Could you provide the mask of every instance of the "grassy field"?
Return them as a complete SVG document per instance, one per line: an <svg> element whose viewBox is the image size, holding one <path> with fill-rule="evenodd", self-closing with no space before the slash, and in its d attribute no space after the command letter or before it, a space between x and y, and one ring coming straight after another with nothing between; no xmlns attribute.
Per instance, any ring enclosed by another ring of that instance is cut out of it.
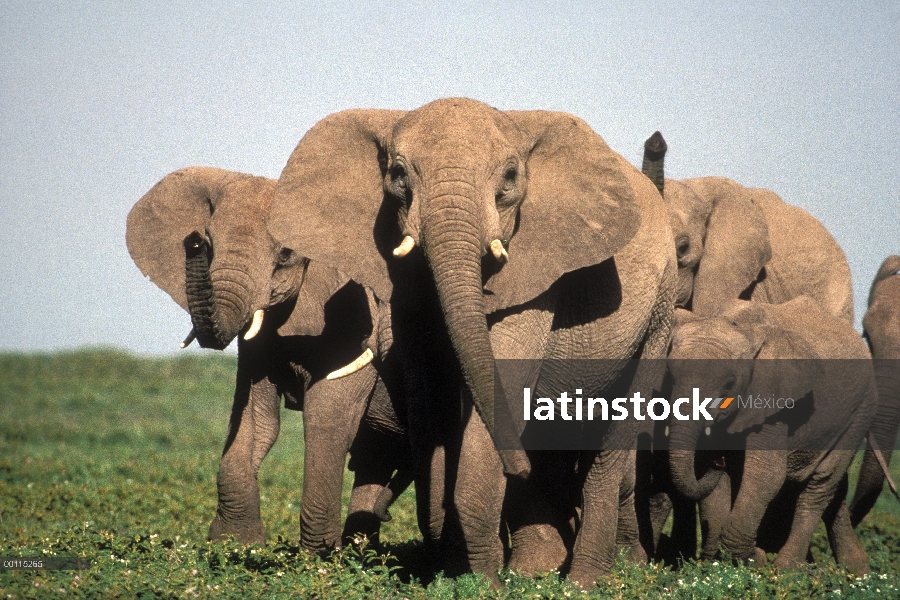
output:
<svg viewBox="0 0 900 600"><path fill-rule="evenodd" d="M0 571L0 598L89 597L113 598L200 597L436 598L503 597L514 598L629 597L705 598L710 597L900 597L900 503L885 493L860 530L874 572L859 579L838 568L830 557L822 526L813 542L816 565L789 572L738 567L716 562L689 562L676 569L620 563L606 584L586 594L551 573L537 580L504 573L505 590L493 592L480 577L445 578L416 568L420 545L411 490L392 509L394 519L385 525L382 538L390 557L345 550L323 560L297 551L303 447L301 414L284 410L281 436L261 470L262 512L270 543L264 548L234 544L210 545L204 540L216 506L215 477L230 408L237 359L217 353L162 359L140 358L113 350L88 350L54 355L0 354L0 557L54 556L89 556L93 565L86 571ZM893 474L900 481L900 461L894 461Z"/></svg>

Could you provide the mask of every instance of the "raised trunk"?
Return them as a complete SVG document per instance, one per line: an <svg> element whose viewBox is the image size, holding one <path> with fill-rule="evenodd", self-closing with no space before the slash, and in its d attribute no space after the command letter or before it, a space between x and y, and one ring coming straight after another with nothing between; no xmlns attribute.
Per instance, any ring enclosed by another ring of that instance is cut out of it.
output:
<svg viewBox="0 0 900 600"><path fill-rule="evenodd" d="M677 491L691 500L699 500L709 495L717 485L722 474L720 469L711 469L705 473L701 479L697 480L694 467L695 457L695 450L700 432L701 423L688 423L671 426L670 440L669 463L672 482Z"/></svg>
<svg viewBox="0 0 900 600"><path fill-rule="evenodd" d="M664 190L664 159L667 148L667 145L661 133L657 130L651 137L646 140L644 147L644 153L642 167L642 171L655 185L662 197Z"/></svg>
<svg viewBox="0 0 900 600"><path fill-rule="evenodd" d="M244 292L241 285L220 276L215 278L215 282L210 270L210 251L208 243L199 233L194 232L185 240L186 260L186 292L192 323L199 343L202 347L222 350L234 339L246 319L241 318L245 312Z"/></svg>
<svg viewBox="0 0 900 600"><path fill-rule="evenodd" d="M482 213L474 197L475 189L458 183L437 183L428 202L430 209L422 222L422 235L423 247L431 267L450 338L472 397L474 405L492 438L496 440L493 354L485 315L482 291L480 222L479 217ZM500 456L507 474L526 477L530 469L524 450L500 450Z"/></svg>

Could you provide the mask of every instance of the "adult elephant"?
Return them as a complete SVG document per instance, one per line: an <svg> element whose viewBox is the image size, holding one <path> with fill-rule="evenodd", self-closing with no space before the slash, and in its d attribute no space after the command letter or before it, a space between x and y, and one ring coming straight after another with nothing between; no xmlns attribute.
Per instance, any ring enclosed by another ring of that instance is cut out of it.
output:
<svg viewBox="0 0 900 600"><path fill-rule="evenodd" d="M657 186L669 210L678 262L677 306L686 307L702 317L716 315L733 300L742 299L777 304L805 295L815 300L829 312L852 324L853 316L851 274L845 254L825 227L805 210L787 204L770 190L746 188L731 180L719 177L707 177L678 180L664 179L664 161L667 145L660 132L655 132L645 143L643 171Z"/></svg>
<svg viewBox="0 0 900 600"><path fill-rule="evenodd" d="M900 423L900 255L891 255L883 261L874 279L869 297L869 306L863 321L864 335L870 347L874 361L876 381L878 390L878 410L869 435L869 442L862 464L856 490L850 510L852 523L855 528L865 517L874 505L882 489L885 477L876 455L875 445L882 452L885 464L889 464Z"/></svg>
<svg viewBox="0 0 900 600"><path fill-rule="evenodd" d="M289 407L304 410L305 453L301 525L301 546L312 550L328 549L341 543L341 494L346 456L353 445L356 475L346 535L359 531L376 536L381 519L372 512L376 498L386 487L395 468L408 461L404 434L386 388L372 365L363 366L355 375L330 380L327 375L360 355L360 343L372 338L373 316L365 290L337 271L276 245L266 228L276 181L215 168L191 167L167 175L136 203L127 219L127 246L138 268L190 314L193 328L183 347L195 337L202 347L224 349L238 334L238 368L232 413L218 475L218 508L208 534L213 541L231 535L243 543L265 542L257 480L258 468L279 434L281 396Z"/></svg>
<svg viewBox="0 0 900 600"><path fill-rule="evenodd" d="M812 535L820 519L824 519L836 560L857 572L868 572L868 559L851 526L846 505L847 469L875 414L876 396L874 376L865 345L850 325L825 311L815 301L802 296L781 305L736 301L717 317L680 319L674 332L668 363L673 382L672 398L696 399L700 396L732 400L708 404L713 421L706 420L694 409L694 418L669 418L671 449L669 454L672 483L679 493L695 501L705 501L728 509L709 511L721 518L704 523L704 558L710 558L721 544L735 559L765 562L765 550L777 551L776 567L792 567L805 561ZM698 474L695 452L702 448L718 457ZM760 527L764 520L780 524Z"/></svg>
<svg viewBox="0 0 900 600"><path fill-rule="evenodd" d="M269 226L278 243L342 271L390 302L395 345L404 367L409 422L414 451L420 526L428 543L460 535L464 543L464 567L495 577L504 557L498 534L507 475L522 509L539 474L526 481L532 465L510 428L502 390L523 389L509 382L495 387L494 359L664 357L673 307L675 262L665 209L651 183L603 142L584 122L569 114L540 111L500 111L472 99L438 99L414 111L350 110L334 114L317 123L301 140L281 174ZM589 455L582 522L569 577L586 584L612 568L619 495L632 476L627 441ZM526 509L512 511L513 551L509 566L525 571L560 567L567 553L562 541L569 516ZM623 425L605 439L631 439L630 425ZM621 511L633 521L633 503ZM609 372L607 382L622 373Z"/></svg>

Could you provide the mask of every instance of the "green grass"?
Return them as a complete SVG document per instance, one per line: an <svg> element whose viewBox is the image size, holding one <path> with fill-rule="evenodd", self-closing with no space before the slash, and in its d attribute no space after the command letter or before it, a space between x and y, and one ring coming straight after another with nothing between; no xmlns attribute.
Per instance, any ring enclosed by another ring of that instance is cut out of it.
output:
<svg viewBox="0 0 900 600"><path fill-rule="evenodd" d="M111 598L202 597L436 598L707 597L900 597L900 502L884 493L860 531L874 571L869 576L857 579L833 564L821 526L812 548L817 565L788 572L737 567L716 562L689 562L676 569L619 563L606 583L586 595L552 573L537 579L502 573L505 589L495 593L480 576L465 576L454 580L420 570L420 538L415 525L414 495L409 490L392 509L394 519L384 526L382 538L393 557L380 557L373 552L345 550L326 558L308 556L297 548L303 448L301 413L283 411L281 436L260 471L263 516L270 542L266 548L228 543L213 546L204 541L216 504L215 477L230 410L236 364L235 357L216 353L161 359L140 358L114 350L99 349L49 355L0 354L0 556L85 556L93 560L90 571L0 571L0 598L95 597ZM900 481L900 462L894 460L893 476Z"/></svg>

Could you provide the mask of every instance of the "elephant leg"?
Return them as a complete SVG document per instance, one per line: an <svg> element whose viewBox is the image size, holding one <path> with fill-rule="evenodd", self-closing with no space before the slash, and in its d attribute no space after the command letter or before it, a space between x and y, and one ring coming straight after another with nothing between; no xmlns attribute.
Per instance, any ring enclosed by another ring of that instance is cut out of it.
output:
<svg viewBox="0 0 900 600"><path fill-rule="evenodd" d="M454 503L466 550L468 567L472 572L485 574L495 585L499 585L498 571L503 565L503 549L499 536L501 512L506 486L506 480L498 453L484 423L469 403L466 426L464 430L454 495Z"/></svg>
<svg viewBox="0 0 900 600"><path fill-rule="evenodd" d="M745 452L744 472L736 498L722 535L722 545L738 562L753 559L761 561L765 554L755 548L757 532L766 510L771 501L775 498L785 482L787 473L787 452L778 450L752 449L752 447ZM770 444L758 443L762 448L777 447Z"/></svg>
<svg viewBox="0 0 900 600"><path fill-rule="evenodd" d="M602 450L595 453L585 479L583 491L583 522L575 543L569 579L584 587L593 585L600 576L610 573L614 564L616 552L616 533L619 520L620 492L627 467L628 459L634 455L628 450Z"/></svg>
<svg viewBox="0 0 900 600"><path fill-rule="evenodd" d="M895 360L874 360L873 364L875 371L878 400L877 412L867 435L873 436L887 464L890 464L892 452L900 425L900 371ZM882 490L885 477L872 449L871 444L867 444L853 500L850 506L851 523L855 529L875 504Z"/></svg>
<svg viewBox="0 0 900 600"><path fill-rule="evenodd" d="M731 512L731 480L728 474L724 474L711 494L700 501L700 521L702 537L702 549L701 558L705 560L711 559L717 554L724 527ZM696 529L693 536L696 540Z"/></svg>
<svg viewBox="0 0 900 600"><path fill-rule="evenodd" d="M696 557L697 549L697 502L677 494L673 494L672 505L673 519L671 537L672 550L674 554L673 558L692 559Z"/></svg>
<svg viewBox="0 0 900 600"><path fill-rule="evenodd" d="M393 465L385 462L379 464L375 461L368 461L369 465L357 465L355 473L349 508L342 535L342 544L348 544L360 536L364 536L377 547L380 542L379 535L382 517L375 512L375 507L380 495L390 483L393 473Z"/></svg>
<svg viewBox="0 0 900 600"><path fill-rule="evenodd" d="M436 424L431 422L426 407L416 407L418 400L410 405L409 418L409 436L412 455L412 471L416 494L416 510L418 526L423 536L425 546L431 558L436 558L441 554L446 554L449 549L442 548L445 537L454 537L444 530L446 518L445 499L447 492L447 438Z"/></svg>
<svg viewBox="0 0 900 600"><path fill-rule="evenodd" d="M347 544L362 534L378 547L381 522L391 520L387 509L393 501L409 484L411 469L409 462L409 441L397 416L392 409L390 397L384 384L379 377L350 450L351 458L348 468L355 473L349 508L342 535L342 543ZM395 479L394 471L400 469L399 477Z"/></svg>
<svg viewBox="0 0 900 600"><path fill-rule="evenodd" d="M345 461L375 383L375 368L368 367L352 375L331 381L321 379L307 391L304 410L305 449L303 491L300 520L301 531L300 544L302 548L313 551L328 551L338 546L341 539L341 501Z"/></svg>
<svg viewBox="0 0 900 600"><path fill-rule="evenodd" d="M848 487L848 477L845 472L832 500L823 516L825 522L831 548L837 562L843 565L852 572L859 575L869 572L869 564L867 555L851 524L849 510L845 503Z"/></svg>
<svg viewBox="0 0 900 600"><path fill-rule="evenodd" d="M257 476L262 461L276 440L280 429L280 402L276 387L267 377L254 381L251 372L255 366L245 351L239 358L237 381L228 434L217 477L218 503L216 515L209 529L208 540L221 540L231 536L241 543L265 543L265 532L260 513L260 498Z"/></svg>
<svg viewBox="0 0 900 600"><path fill-rule="evenodd" d="M673 504L669 494L662 491L651 494L647 500L646 518L639 515L639 524L646 520L648 526L641 526L642 536L645 548L654 559L660 559L660 542L664 525L673 509Z"/></svg>
<svg viewBox="0 0 900 600"><path fill-rule="evenodd" d="M514 572L529 575L563 569L569 555L569 549L574 543L575 534L570 522L575 504L572 492L575 488L575 467L576 457L570 452L543 451L531 453L532 473L528 481L512 479L508 482L504 510L511 532L512 546L508 567Z"/></svg>
<svg viewBox="0 0 900 600"><path fill-rule="evenodd" d="M635 504L635 486L636 476L635 472L637 451L632 449L626 459L625 470L625 475L622 480L619 492L619 505L616 540L617 547L626 549L626 556L628 560L637 564L643 564L647 562L648 556L640 542L638 522Z"/></svg>
<svg viewBox="0 0 900 600"><path fill-rule="evenodd" d="M819 522L824 516L826 509L833 504L836 496L841 496L839 503L843 504L846 494L846 489L843 485L847 468L852 460L853 452L848 450L832 450L818 466L801 491L797 499L796 508L789 536L783 547L779 550L775 565L779 568L792 568L805 563L813 533ZM834 524L838 511L837 505L833 505L834 513L826 518L826 525ZM838 549L833 546L835 553ZM846 546L841 551L846 551Z"/></svg>

